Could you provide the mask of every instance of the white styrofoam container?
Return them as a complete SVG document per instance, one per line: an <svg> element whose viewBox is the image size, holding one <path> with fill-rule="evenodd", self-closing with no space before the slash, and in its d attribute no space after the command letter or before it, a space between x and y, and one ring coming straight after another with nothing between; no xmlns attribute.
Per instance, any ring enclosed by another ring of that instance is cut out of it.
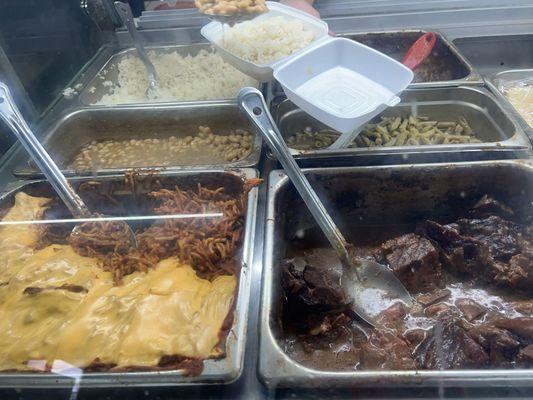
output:
<svg viewBox="0 0 533 400"><path fill-rule="evenodd" d="M318 120L343 134L333 146L346 146L357 135L359 130L369 121L388 107L396 105L400 100L397 95L406 88L413 78L413 72L402 64L380 52L350 39L330 37L327 23L296 9L272 2L266 2L270 12L257 17L252 21L258 21L278 16L283 16L300 21L315 34L315 40L305 47L277 61L265 64L256 64L244 60L230 53L217 44L223 33L223 25L218 22L211 22L202 28L201 34L214 45L221 56L229 63L244 73L262 82L267 82L275 78L282 86L287 97L300 108Z"/></svg>
<svg viewBox="0 0 533 400"><path fill-rule="evenodd" d="M293 56L298 54L324 39L328 37L329 28L327 23L308 14L291 7L285 6L276 2L266 2L269 12L256 17L253 21L258 21L280 16L284 16L288 18L300 21L306 28L314 33L315 40L307 46L284 58L265 64L256 64L242 59L227 51L218 44L223 34L223 24L219 22L213 21L201 28L201 33L216 49L223 59L244 73L256 79L261 82L270 82L273 78L273 72L276 66L281 64Z"/></svg>
<svg viewBox="0 0 533 400"><path fill-rule="evenodd" d="M404 65L373 49L349 39L341 38L331 38L306 49L275 68L274 77L282 86L287 97L300 108L315 118L341 133L354 132L388 107L396 105L400 100L397 95L406 88L413 78L413 72Z"/></svg>

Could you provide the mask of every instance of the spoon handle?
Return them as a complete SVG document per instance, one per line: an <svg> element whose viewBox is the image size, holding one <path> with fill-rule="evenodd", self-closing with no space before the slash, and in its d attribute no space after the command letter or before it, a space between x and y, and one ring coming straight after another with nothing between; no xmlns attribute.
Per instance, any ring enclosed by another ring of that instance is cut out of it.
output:
<svg viewBox="0 0 533 400"><path fill-rule="evenodd" d="M119 1L115 1L115 8L122 20L125 24L128 31L135 47L141 59L147 70L148 75L148 79L151 84L157 80L157 74L154 66L150 60L145 50L142 39L137 30L134 22L134 18L129 4Z"/></svg>
<svg viewBox="0 0 533 400"><path fill-rule="evenodd" d="M12 130L18 139L28 152L33 160L46 177L55 190L75 217L88 217L91 215L88 209L82 200L75 192L65 178L60 170L32 132L14 102L7 86L0 81L0 116Z"/></svg>
<svg viewBox="0 0 533 400"><path fill-rule="evenodd" d="M238 101L240 108L245 111L249 119L258 129L261 133L263 138L277 158L304 201L306 205L333 247L345 265L350 265L348 252L346 248L347 242L326 210L323 204L305 176L290 153L269 112L267 106L261 93L256 88L244 88L239 92Z"/></svg>

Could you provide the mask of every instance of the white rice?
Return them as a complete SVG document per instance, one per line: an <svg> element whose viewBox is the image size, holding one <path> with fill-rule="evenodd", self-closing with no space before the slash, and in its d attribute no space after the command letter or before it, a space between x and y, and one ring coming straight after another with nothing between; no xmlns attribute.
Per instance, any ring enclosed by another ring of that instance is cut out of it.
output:
<svg viewBox="0 0 533 400"><path fill-rule="evenodd" d="M526 84L521 86L517 86L509 88L506 92L507 97L511 103L528 124L529 126L533 127L533 80L530 84Z"/></svg>
<svg viewBox="0 0 533 400"><path fill-rule="evenodd" d="M154 65L158 74L158 92L157 101L184 101L230 99L235 97L240 89L247 86L258 86L258 82L242 73L222 60L219 55L202 49L196 56L182 56L175 51L166 53L149 52L150 59ZM145 66L136 55L130 55L118 62L118 76L117 83L109 86L108 92L100 100L92 104L117 104L147 102L146 91L148 84ZM103 82L104 87L109 85Z"/></svg>
<svg viewBox="0 0 533 400"><path fill-rule="evenodd" d="M315 38L313 32L306 28L302 22L297 20L292 20L282 16L278 16L257 21L248 21L238 24L231 28L226 30L219 40L218 45L242 59L258 64L263 64L276 61L293 53L311 43Z"/></svg>

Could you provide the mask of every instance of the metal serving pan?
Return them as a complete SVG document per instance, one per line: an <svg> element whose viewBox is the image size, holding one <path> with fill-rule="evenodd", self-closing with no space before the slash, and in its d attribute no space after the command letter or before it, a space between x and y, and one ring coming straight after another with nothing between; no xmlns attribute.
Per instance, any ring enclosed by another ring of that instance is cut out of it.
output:
<svg viewBox="0 0 533 400"><path fill-rule="evenodd" d="M257 203L257 187L249 192L245 221L244 240L240 256L242 265L232 327L226 339L226 357L219 359L211 359L204 361L204 369L200 376L184 376L181 370L149 372L89 372L76 376L66 376L49 373L0 373L0 387L70 387L77 381L81 380L84 387L150 386L166 386L212 384L227 384L237 380L242 373L246 338L246 328L250 297L250 266L253 259L253 249ZM198 183L214 183L226 187L229 193L239 193L242 189L243 179L257 178L258 174L253 168L231 171L215 170L190 172L165 172L157 175L149 174L140 174L148 179L162 179L173 184L194 185ZM22 190L31 190L48 189L49 185L44 180L19 181L11 185L0 197L0 207L12 204L13 195ZM68 180L75 186L88 180L104 182L124 181L122 174L95 178L73 178Z"/></svg>
<svg viewBox="0 0 533 400"><path fill-rule="evenodd" d="M118 65L120 61L132 54L136 53L135 48L128 48L112 55L108 60L100 69L98 73L89 81L81 91L79 99L81 103L86 106L97 106L95 103L101 99L103 95L108 93L108 87L104 86L104 82L109 81L116 84L118 80ZM178 45L166 46L147 46L148 52L150 50L163 53L176 52L184 56L189 55L194 56L204 49L211 50L212 48L209 43L199 43L197 44ZM127 103L128 104L156 104L158 103L145 101L147 102ZM102 105L100 106L115 107L115 104ZM203 102L194 100L190 102ZM212 99L215 100L226 100L224 99ZM93 87L96 89L91 89Z"/></svg>
<svg viewBox="0 0 533 400"><path fill-rule="evenodd" d="M237 129L248 130L253 136L252 147L249 155L239 161L194 165L182 165L177 158L174 165L163 167L167 169L193 168L200 169L253 167L258 164L261 151L261 136L241 112L236 104L229 102L217 102L192 105L179 104L167 105L134 106L85 108L73 111L64 116L43 134L43 144L57 164L67 175L75 175L81 172L69 169L69 164L83 147L93 141L142 139L194 136L198 131L198 126L209 126L215 133L228 134ZM24 165L18 165L13 172L16 176L29 178L43 175L29 161ZM99 169L95 171L87 171L86 174L100 173L105 174L122 173L132 168L126 165L117 169ZM145 165L143 169L164 168L157 165Z"/></svg>
<svg viewBox="0 0 533 400"><path fill-rule="evenodd" d="M431 55L415 72L415 78L410 87L421 87L454 86L469 84L482 85L483 83L482 79L478 72L474 69L467 59L464 58L453 44L446 39L443 34L435 31L437 38L436 43ZM371 33L366 33L342 34L341 36L354 40L384 53L401 62L408 50L415 41L427 31L419 30L402 30L400 31L387 31ZM446 68L447 76L443 76L443 70L437 73L429 79L422 79L417 83L417 76L427 70L426 65L428 64L437 68Z"/></svg>
<svg viewBox="0 0 533 400"><path fill-rule="evenodd" d="M322 149L318 150L305 150L289 149L296 158L310 160L315 159L320 160L337 157L348 156L380 156L386 163L386 156L395 155L450 153L464 154L474 152L479 153L479 157L488 157L488 152L523 151L531 148L528 138L509 114L498 104L496 100L486 89L479 87L450 87L448 88L416 89L406 89L401 96L402 100L400 104L383 112L381 116L407 116L411 114L427 116L431 119L446 121L455 120L460 116L464 116L483 143L454 144L440 145L384 147L354 148L337 150ZM276 105L274 100L273 115L283 137L287 139L295 133L309 127L319 130L327 127L298 108L288 100L284 100Z"/></svg>
<svg viewBox="0 0 533 400"><path fill-rule="evenodd" d="M364 227L379 225L385 229L404 224L413 225L425 217L452 216L462 215L466 206L487 193L508 200L510 206L529 204L533 199L533 161L507 160L469 163L424 164L414 165L306 169L305 172L348 239ZM311 239L326 244L325 238L318 232L316 224L283 171L272 171L269 177L263 267L264 273L261 310L259 375L266 387L313 387L410 386L472 386L533 385L533 370L520 369L508 370L449 370L328 372L303 366L292 359L284 352L277 338L281 336L279 320L282 302L280 280L280 261L294 244L291 239L303 232Z"/></svg>
<svg viewBox="0 0 533 400"><path fill-rule="evenodd" d="M508 84L513 81L518 81L527 78L531 81L533 81L533 69L520 69L516 70L509 70L500 72L487 79L487 85L500 101L503 105L516 119L522 128L527 134L532 142L533 144L533 126L529 126L529 125L509 101L506 96L501 90L500 88Z"/></svg>
<svg viewBox="0 0 533 400"><path fill-rule="evenodd" d="M505 70L524 68L529 68L533 66L533 53L531 49L533 46L533 33L526 35L506 35L496 36L466 37L453 40L453 43L470 63L482 74L486 75Z"/></svg>

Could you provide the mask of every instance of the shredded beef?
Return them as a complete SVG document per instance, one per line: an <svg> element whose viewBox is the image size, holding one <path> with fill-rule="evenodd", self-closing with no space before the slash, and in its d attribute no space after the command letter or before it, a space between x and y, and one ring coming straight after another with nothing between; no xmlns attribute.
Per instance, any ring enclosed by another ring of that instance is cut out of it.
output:
<svg viewBox="0 0 533 400"><path fill-rule="evenodd" d="M448 313L443 313L438 316L437 321L428 336L419 346L416 351L416 355L417 361L422 368L429 369L456 369L472 367L479 367L488 363L489 359L488 355L482 347L468 335L461 319Z"/></svg>
<svg viewBox="0 0 533 400"><path fill-rule="evenodd" d="M406 234L390 240L384 243L381 247L385 260L398 278L402 281L408 290L413 293L430 290L443 285L441 267L437 251L430 241L416 234Z"/></svg>

